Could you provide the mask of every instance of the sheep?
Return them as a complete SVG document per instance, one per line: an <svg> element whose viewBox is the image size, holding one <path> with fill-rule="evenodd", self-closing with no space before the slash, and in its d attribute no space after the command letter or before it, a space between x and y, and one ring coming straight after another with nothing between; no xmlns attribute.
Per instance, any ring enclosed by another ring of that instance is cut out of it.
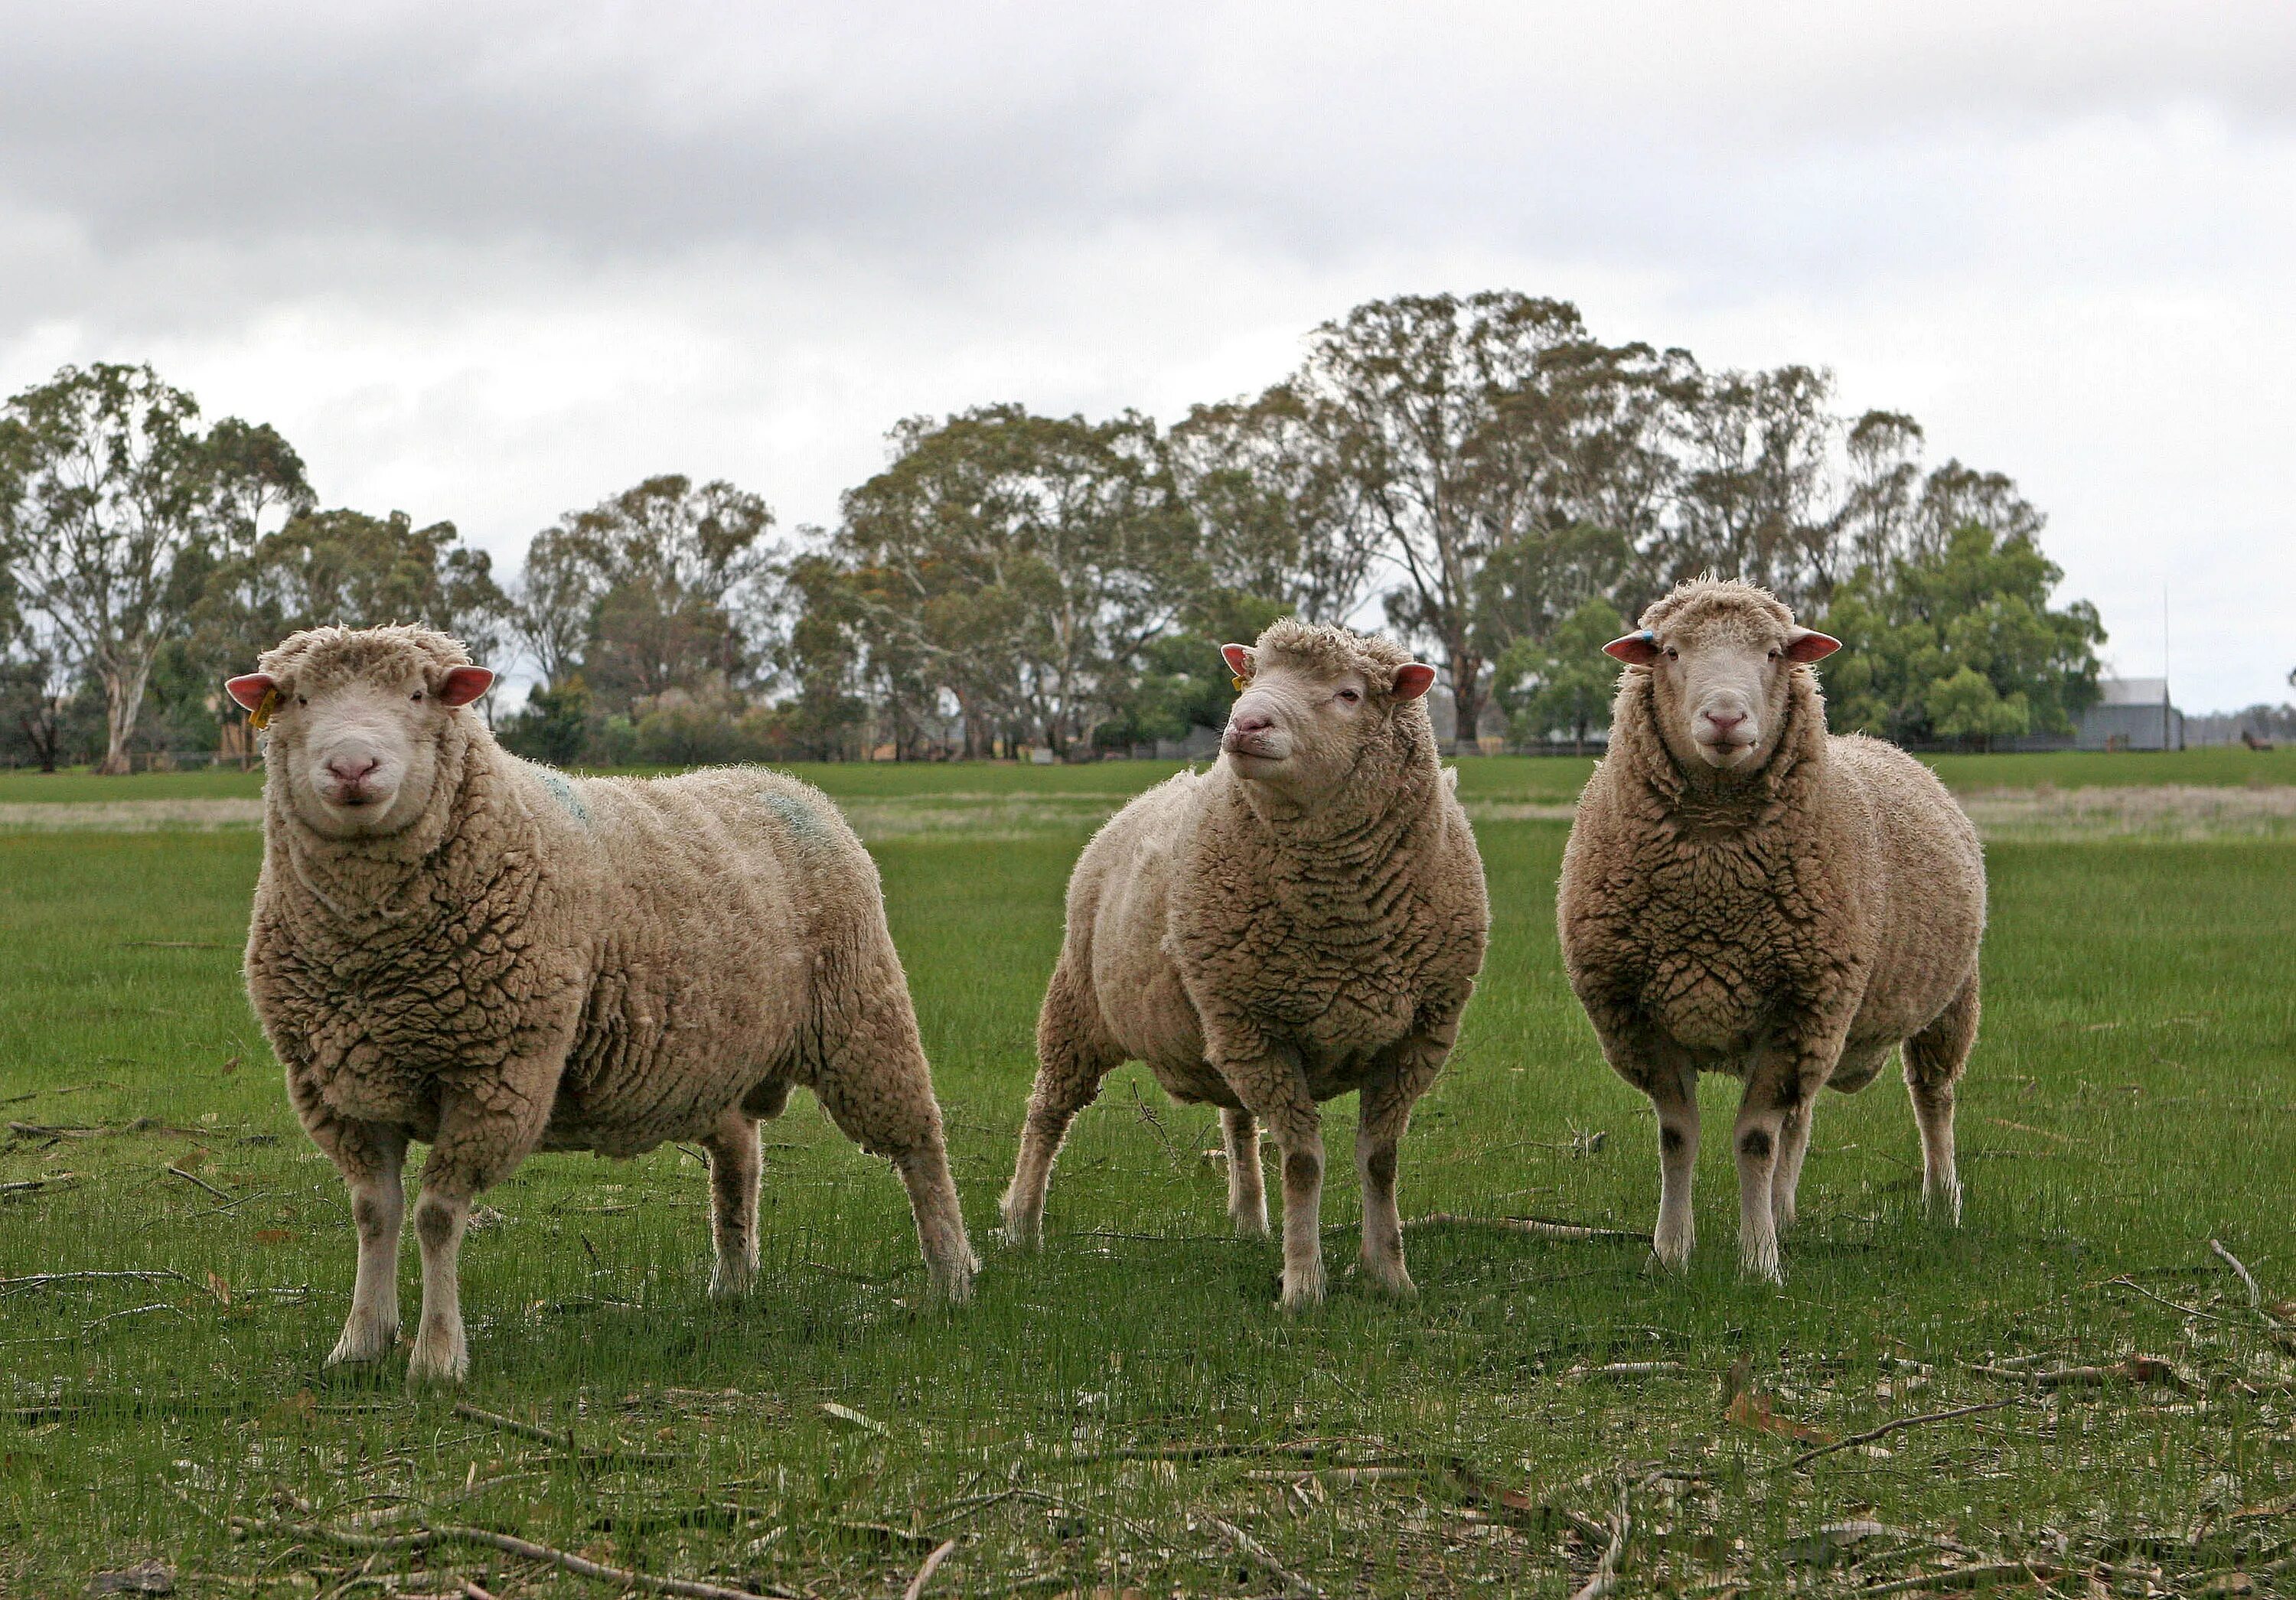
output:
<svg viewBox="0 0 2296 1600"><path fill-rule="evenodd" d="M1704 578L1684 584L1644 612L1641 629L1604 647L1623 662L1609 750L1583 792L1564 857L1556 912L1566 971L1612 1069L1652 1098L1660 1131L1661 1201L1652 1250L1658 1264L1683 1268L1693 1246L1691 1189L1698 1137L1696 1075L1726 1071L1745 1084L1733 1133L1741 1196L1741 1271L1753 1278L1782 1283L1777 1229L1792 1225L1816 1088L1862 1089L1898 1045L1924 1153L1923 1198L1939 1218L1958 1222L1961 1197L1954 1152L1955 1088L1976 1038L1986 889L1980 846L1969 819L1928 768L1890 745L1859 735L1829 735L1811 663L1839 649L1839 641L1803 628L1764 589Z"/></svg>
<svg viewBox="0 0 2296 1600"><path fill-rule="evenodd" d="M1284 1213L1282 1306L1297 1309L1322 1300L1325 1284L1318 1224L1324 1156L1318 1102L1359 1091L1357 1159L1363 1188L1362 1258L1371 1284L1401 1296L1416 1292L1404 1261L1396 1195L1397 1152L1412 1109L1447 1058L1484 956L1489 915L1479 855L1450 775L1441 771L1423 699L1434 673L1388 641L1288 619L1222 652L1241 688L1212 770L1178 775L1129 803L1086 846L1069 883L1065 940L1039 1014L1039 1063L1014 1175L1002 1205L1008 1237L1021 1248L1037 1245L1049 1172L1068 1126L1121 1061L1143 1060L1175 1100L1221 1107L1232 1220L1244 1237L1267 1235L1258 1127L1264 1121L1282 1151Z"/></svg>
<svg viewBox="0 0 2296 1600"><path fill-rule="evenodd" d="M469 1363L458 1297L457 1256L471 1201L538 1149L635 1156L671 1139L694 1139L709 1154L716 1296L740 1295L758 1274L758 1123L781 1112L791 1085L808 1086L846 1135L895 1162L906 1186L935 1293L961 1301L975 1268L945 1155L941 1120L872 861L825 795L764 769L727 768L653 781L572 778L509 755L470 706L493 681L453 640L422 628L318 628L294 634L226 688L266 726L265 848L244 964L248 989L303 1126L348 1186L358 1243L353 1304L330 1362L376 1361L397 1343L402 1160L409 1139L430 1144L414 1215L422 1262L422 1314L407 1366L409 1383L460 1380Z"/></svg>

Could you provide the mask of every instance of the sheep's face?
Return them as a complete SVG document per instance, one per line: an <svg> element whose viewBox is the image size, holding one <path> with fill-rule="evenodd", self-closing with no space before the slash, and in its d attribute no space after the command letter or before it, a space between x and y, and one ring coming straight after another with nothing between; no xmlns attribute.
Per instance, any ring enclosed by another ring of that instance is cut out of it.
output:
<svg viewBox="0 0 2296 1600"><path fill-rule="evenodd" d="M1245 687L1232 710L1221 745L1230 770L1247 781L1266 785L1295 804L1309 805L1339 786L1357 765L1366 743L1386 734L1400 706L1424 694L1433 677L1433 669L1415 662L1384 669L1374 664L1316 660L1239 644L1223 646L1223 658Z"/></svg>
<svg viewBox="0 0 2296 1600"><path fill-rule="evenodd" d="M268 720L267 759L299 817L323 835L340 839L395 834L425 812L436 784L439 744L448 718L491 686L492 672L469 664L445 666L410 653L346 674L291 669L283 674L258 673L229 680L226 688L238 702Z"/></svg>
<svg viewBox="0 0 2296 1600"><path fill-rule="evenodd" d="M1741 586L1717 586L1683 604L1663 603L1644 618L1652 626L1605 645L1607 654L1650 670L1660 732L1677 761L1696 762L1720 772L1751 772L1767 765L1784 725L1793 667L1821 659L1839 648L1839 641L1793 624L1786 610L1766 594Z"/></svg>

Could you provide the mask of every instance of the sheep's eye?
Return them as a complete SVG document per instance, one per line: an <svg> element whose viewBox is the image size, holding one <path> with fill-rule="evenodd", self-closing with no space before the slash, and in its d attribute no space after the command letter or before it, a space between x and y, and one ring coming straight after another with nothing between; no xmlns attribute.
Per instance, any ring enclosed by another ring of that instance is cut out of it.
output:
<svg viewBox="0 0 2296 1600"><path fill-rule="evenodd" d="M419 702L422 701L424 697L422 693L418 691L414 693L410 697L413 702ZM1773 652L1774 656L1776 652Z"/></svg>
<svg viewBox="0 0 2296 1600"><path fill-rule="evenodd" d="M1669 646L1665 648L1665 653L1668 659L1677 661L1680 660L1677 647Z"/></svg>
<svg viewBox="0 0 2296 1600"><path fill-rule="evenodd" d="M1782 653L1779 649L1773 647L1768 651L1768 658L1774 661L1779 660Z"/></svg>
<svg viewBox="0 0 2296 1600"><path fill-rule="evenodd" d="M299 706L308 706L308 698L299 694L297 698L297 704Z"/></svg>
<svg viewBox="0 0 2296 1600"><path fill-rule="evenodd" d="M1344 688L1337 692L1337 698L1342 702L1350 704L1359 702L1360 693L1351 688Z"/></svg>

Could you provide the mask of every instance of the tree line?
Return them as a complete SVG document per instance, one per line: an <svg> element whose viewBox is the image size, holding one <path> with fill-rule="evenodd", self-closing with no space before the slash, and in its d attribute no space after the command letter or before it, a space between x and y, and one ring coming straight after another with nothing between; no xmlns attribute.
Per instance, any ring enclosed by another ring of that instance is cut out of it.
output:
<svg viewBox="0 0 2296 1600"><path fill-rule="evenodd" d="M2094 693L2102 626L2093 605L2049 603L2061 573L2038 549L2044 518L2004 473L1925 462L1920 425L1899 413L1837 414L1830 374L1817 369L1707 370L1686 349L1602 342L1570 303L1501 291L1374 300L1314 330L1297 371L1257 396L1196 406L1169 427L1134 412L1099 421L996 405L896 426L883 470L843 495L836 524L782 534L764 498L733 483L660 475L540 529L507 581L448 524L322 506L296 451L273 428L229 417L204 425L193 399L143 365L69 366L0 411L0 734L10 759L127 769L139 751L246 750L242 715L215 687L291 630L325 622L418 621L452 632L488 665L530 668L539 685L499 730L516 749L565 763L1010 754L1027 745L1074 758L1219 726L1231 692L1216 646L1284 615L1385 627L1439 665L1461 737L1581 744L1603 726L1614 670L1598 647L1677 580L1709 571L1762 584L1849 646L1824 669L1835 723L1912 743L2063 732Z"/></svg>

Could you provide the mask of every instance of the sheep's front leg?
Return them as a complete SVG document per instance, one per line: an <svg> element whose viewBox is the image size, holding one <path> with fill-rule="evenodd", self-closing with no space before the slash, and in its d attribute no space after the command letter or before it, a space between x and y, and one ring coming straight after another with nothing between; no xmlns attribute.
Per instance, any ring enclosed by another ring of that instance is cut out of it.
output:
<svg viewBox="0 0 2296 1600"><path fill-rule="evenodd" d="M1213 1061L1241 1100L1268 1129L1281 1155L1283 1202L1283 1267L1280 1305L1289 1309L1321 1303L1326 1289L1320 1236L1320 1200L1324 1161L1320 1111L1310 1095L1297 1054L1287 1047L1262 1046L1255 1054L1234 1057L1215 1049Z"/></svg>
<svg viewBox="0 0 2296 1600"><path fill-rule="evenodd" d="M438 1130L422 1175L414 1216L423 1276L422 1314L407 1365L409 1384L458 1382L468 1371L467 1342L459 1304L458 1255L473 1196L506 1177L539 1142L553 1100L549 1093L532 1093L537 1077L512 1064L488 1086L485 1098L463 1089L448 1089L441 1095Z"/></svg>
<svg viewBox="0 0 2296 1600"><path fill-rule="evenodd" d="M333 1120L319 1143L339 1168L348 1186L357 1239L356 1277L350 1310L327 1364L367 1363L382 1359L396 1345L400 1325L398 1279L398 1259L404 1210L402 1172L406 1140L398 1131L379 1124Z"/></svg>
<svg viewBox="0 0 2296 1600"><path fill-rule="evenodd" d="M1744 1276L1782 1284L1776 1199L1782 1186L1791 1194L1808 1138L1809 1103L1831 1075L1841 1052L1838 1033L1815 1046L1786 1044L1758 1050L1751 1063L1733 1133L1740 1185L1741 1215L1740 1265ZM1794 1143L1790 1170L1784 1171L1789 1139Z"/></svg>
<svg viewBox="0 0 2296 1600"><path fill-rule="evenodd" d="M1223 1139L1228 1167L1228 1212L1239 1237L1266 1239L1269 1232L1260 1160L1260 1141L1257 1120L1250 1111L1234 1107L1221 1111Z"/></svg>
<svg viewBox="0 0 2296 1600"><path fill-rule="evenodd" d="M1678 1046L1643 1024L1630 1005L1597 994L1581 994L1605 1058L1615 1072L1651 1097L1659 1124L1661 1190L1659 1217L1653 1234L1653 1262L1661 1268L1685 1269L1696 1238L1692 1199L1700 1134L1696 1063Z"/></svg>
<svg viewBox="0 0 2296 1600"><path fill-rule="evenodd" d="M1362 1259L1370 1282L1390 1292L1406 1297L1418 1292L1405 1263L1397 1188L1399 1147L1415 1103L1433 1083L1455 1043L1463 997L1388 1052L1381 1073L1365 1085L1358 1095L1359 1125L1356 1153L1363 1200Z"/></svg>
<svg viewBox="0 0 2296 1600"><path fill-rule="evenodd" d="M1686 1269L1694 1245L1695 1229L1693 1197L1700 1129L1694 1068L1654 1072L1648 1085L1659 1124L1661 1193L1659 1215L1653 1235L1653 1259L1662 1268L1676 1270Z"/></svg>
<svg viewBox="0 0 2296 1600"><path fill-rule="evenodd" d="M709 1289L712 1298L731 1299L747 1293L757 1276L760 1263L757 1224L760 1175L760 1155L758 1122L736 1108L729 1108L702 1145L708 1155L711 1194L711 1228L716 1254Z"/></svg>

